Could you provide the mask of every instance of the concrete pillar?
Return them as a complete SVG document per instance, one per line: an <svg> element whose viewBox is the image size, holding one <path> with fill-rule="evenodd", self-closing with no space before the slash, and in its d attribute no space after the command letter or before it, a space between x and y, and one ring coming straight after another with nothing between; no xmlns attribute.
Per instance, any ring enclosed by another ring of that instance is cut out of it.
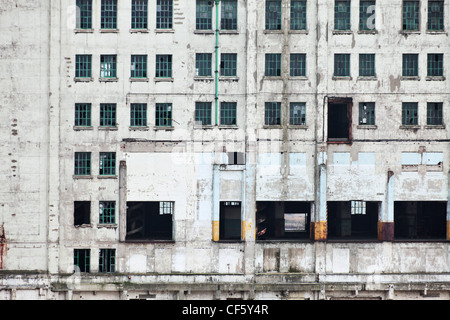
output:
<svg viewBox="0 0 450 320"><path fill-rule="evenodd" d="M126 237L126 226L127 204L127 168L126 161L121 161L119 168L119 235L120 241L125 241Z"/></svg>
<svg viewBox="0 0 450 320"><path fill-rule="evenodd" d="M448 177L448 193L447 210L447 240L450 240L450 172L449 170Z"/></svg>
<svg viewBox="0 0 450 320"><path fill-rule="evenodd" d="M378 228L378 239L385 241L392 241L394 238L394 185L394 174L392 171L388 171L387 178L387 183L385 200L382 205L381 211L379 215Z"/></svg>
<svg viewBox="0 0 450 320"><path fill-rule="evenodd" d="M215 164L214 166L213 164L213 206L212 210L213 214L212 221L212 235L213 241L219 241L220 215L220 165Z"/></svg>
<svg viewBox="0 0 450 320"><path fill-rule="evenodd" d="M318 198L318 205L316 206L317 210L315 210L315 221L311 223L311 231L312 239L318 241L323 241L327 239L327 199L326 195L327 181L327 175L326 166L323 162L319 166L319 175Z"/></svg>

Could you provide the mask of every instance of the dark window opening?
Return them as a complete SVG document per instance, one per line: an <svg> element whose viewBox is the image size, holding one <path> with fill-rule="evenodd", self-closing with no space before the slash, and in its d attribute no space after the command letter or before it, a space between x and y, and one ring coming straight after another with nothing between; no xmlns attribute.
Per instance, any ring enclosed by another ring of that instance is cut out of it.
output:
<svg viewBox="0 0 450 320"><path fill-rule="evenodd" d="M78 226L90 224L90 211L91 203L88 201L75 201L74 204L74 226Z"/></svg>
<svg viewBox="0 0 450 320"><path fill-rule="evenodd" d="M244 165L245 163L245 154L241 152L229 152L228 155L228 165Z"/></svg>
<svg viewBox="0 0 450 320"><path fill-rule="evenodd" d="M241 202L235 202L230 201L226 202L221 202L220 205L219 240L241 240Z"/></svg>
<svg viewBox="0 0 450 320"><path fill-rule="evenodd" d="M173 240L173 226L174 202L127 202L127 229L126 240Z"/></svg>
<svg viewBox="0 0 450 320"><path fill-rule="evenodd" d="M310 231L310 221L311 203L307 202L299 202L291 201L287 202L267 201L257 202L257 210L256 215L257 231L256 236L257 240L282 240L305 239L309 239Z"/></svg>
<svg viewBox="0 0 450 320"><path fill-rule="evenodd" d="M378 216L380 204L379 202L359 201L333 201L327 202L328 214L328 238L333 239L371 240L376 240L378 237Z"/></svg>
<svg viewBox="0 0 450 320"><path fill-rule="evenodd" d="M328 107L328 141L343 142L348 142L351 138L351 116L352 104L351 100L343 99L341 100L334 100L329 102Z"/></svg>
<svg viewBox="0 0 450 320"><path fill-rule="evenodd" d="M90 249L74 249L74 265L75 269L74 271L84 272L89 273L90 271Z"/></svg>
<svg viewBox="0 0 450 320"><path fill-rule="evenodd" d="M442 240L446 239L446 225L447 203L445 202L431 201L398 201L394 203L394 239L425 239L436 239L434 240L442 239Z"/></svg>

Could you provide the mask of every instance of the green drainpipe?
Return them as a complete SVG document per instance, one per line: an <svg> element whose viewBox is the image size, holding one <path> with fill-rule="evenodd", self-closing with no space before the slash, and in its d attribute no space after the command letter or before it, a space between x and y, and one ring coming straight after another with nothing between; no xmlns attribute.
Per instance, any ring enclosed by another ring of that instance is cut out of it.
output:
<svg viewBox="0 0 450 320"><path fill-rule="evenodd" d="M216 10L216 30L215 35L216 33L215 58L215 124L217 127L218 123L218 82L219 72L218 68L219 64L219 15L219 8L220 0L215 0Z"/></svg>

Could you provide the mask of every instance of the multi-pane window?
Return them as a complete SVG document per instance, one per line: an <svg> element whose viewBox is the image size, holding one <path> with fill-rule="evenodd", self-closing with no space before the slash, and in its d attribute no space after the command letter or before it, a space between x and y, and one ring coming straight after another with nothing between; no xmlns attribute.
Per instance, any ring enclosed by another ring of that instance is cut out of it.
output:
<svg viewBox="0 0 450 320"><path fill-rule="evenodd" d="M360 16L359 29L363 31L374 30L375 30L375 12L376 4L374 0L361 0L360 3Z"/></svg>
<svg viewBox="0 0 450 320"><path fill-rule="evenodd" d="M99 272L104 273L111 273L115 272L116 260L116 250L114 249L100 249L99 252Z"/></svg>
<svg viewBox="0 0 450 320"><path fill-rule="evenodd" d="M100 105L100 127L116 127L116 120L117 114L116 116L117 110L117 105L115 104L107 104L103 103L101 104Z"/></svg>
<svg viewBox="0 0 450 320"><path fill-rule="evenodd" d="M212 4L213 2L209 0L196 0L196 29L199 30L211 30L212 28Z"/></svg>
<svg viewBox="0 0 450 320"><path fill-rule="evenodd" d="M75 104L75 126L86 127L90 127L91 125L91 104L89 103L79 103Z"/></svg>
<svg viewBox="0 0 450 320"><path fill-rule="evenodd" d="M237 0L222 0L221 3L221 29L224 30L237 30Z"/></svg>
<svg viewBox="0 0 450 320"><path fill-rule="evenodd" d="M281 30L282 20L282 1L280 0L266 0L266 19L265 24L266 30Z"/></svg>
<svg viewBox="0 0 450 320"><path fill-rule="evenodd" d="M427 125L443 125L443 103L438 103L432 102L434 103L427 103Z"/></svg>
<svg viewBox="0 0 450 320"><path fill-rule="evenodd" d="M290 17L290 29L293 30L306 30L307 28L307 1L305 0L291 0Z"/></svg>
<svg viewBox="0 0 450 320"><path fill-rule="evenodd" d="M375 77L375 54L360 54L359 57L359 76L364 77Z"/></svg>
<svg viewBox="0 0 450 320"><path fill-rule="evenodd" d="M343 31L344 30L350 30L351 26L351 13L350 15L351 9L351 5L350 0L335 0L335 15L334 13L335 20L334 29Z"/></svg>
<svg viewBox="0 0 450 320"><path fill-rule="evenodd" d="M77 11L77 18L76 27L80 29L91 29L92 27L92 0L78 0L76 1Z"/></svg>
<svg viewBox="0 0 450 320"><path fill-rule="evenodd" d="M131 58L131 78L147 78L147 55L132 55Z"/></svg>
<svg viewBox="0 0 450 320"><path fill-rule="evenodd" d="M102 224L115 224L115 211L116 205L115 201L101 201L99 204L99 223Z"/></svg>
<svg viewBox="0 0 450 320"><path fill-rule="evenodd" d="M156 72L155 74L156 78L171 78L172 76L172 55L156 55Z"/></svg>
<svg viewBox="0 0 450 320"><path fill-rule="evenodd" d="M403 66L402 75L405 77L417 77L418 75L418 54L403 54Z"/></svg>
<svg viewBox="0 0 450 320"><path fill-rule="evenodd" d="M306 76L306 54L291 54L290 57L290 76Z"/></svg>
<svg viewBox="0 0 450 320"><path fill-rule="evenodd" d="M236 76L237 74L237 54L231 53L222 53L221 55L220 70L220 75L223 76Z"/></svg>
<svg viewBox="0 0 450 320"><path fill-rule="evenodd" d="M237 103L235 102L221 102L220 107L220 124L223 125L229 125L229 126L237 124L236 120L237 116Z"/></svg>
<svg viewBox="0 0 450 320"><path fill-rule="evenodd" d="M211 125L211 112L212 106L211 102L196 102L195 107L195 124L198 125Z"/></svg>
<svg viewBox="0 0 450 320"><path fill-rule="evenodd" d="M156 28L159 29L172 29L173 27L173 0L157 0L156 22Z"/></svg>
<svg viewBox="0 0 450 320"><path fill-rule="evenodd" d="M77 176L89 176L91 173L91 153L89 152L75 152L74 159L74 175Z"/></svg>
<svg viewBox="0 0 450 320"><path fill-rule="evenodd" d="M443 54L428 54L427 67L427 75L431 77L442 77L443 75Z"/></svg>
<svg viewBox="0 0 450 320"><path fill-rule="evenodd" d="M403 30L408 31L417 31L421 28L419 28L420 23L419 19L420 9L420 2L417 0L414 0L410 1L403 1L403 9L402 24Z"/></svg>
<svg viewBox="0 0 450 320"><path fill-rule="evenodd" d="M147 126L147 104L143 103L132 103L130 109L130 126L133 127L143 127Z"/></svg>
<svg viewBox="0 0 450 320"><path fill-rule="evenodd" d="M159 214L162 215L173 215L174 211L174 202L169 202L165 201L167 202L160 202L159 205Z"/></svg>
<svg viewBox="0 0 450 320"><path fill-rule="evenodd" d="M90 271L90 249L74 249L74 265L76 269L80 272L84 272L89 273Z"/></svg>
<svg viewBox="0 0 450 320"><path fill-rule="evenodd" d="M428 16L427 29L431 31L443 31L444 29L444 1L442 0L433 1L429 0L428 3Z"/></svg>
<svg viewBox="0 0 450 320"><path fill-rule="evenodd" d="M102 0L101 3L101 29L117 29L117 0Z"/></svg>
<svg viewBox="0 0 450 320"><path fill-rule="evenodd" d="M170 103L157 103L156 106L155 121L155 125L158 127L171 127L172 125L172 104Z"/></svg>
<svg viewBox="0 0 450 320"><path fill-rule="evenodd" d="M341 77L349 77L350 75L350 54L335 54L334 57L334 76Z"/></svg>
<svg viewBox="0 0 450 320"><path fill-rule="evenodd" d="M281 125L281 102L266 102L265 105L265 125Z"/></svg>
<svg viewBox="0 0 450 320"><path fill-rule="evenodd" d="M281 54L266 54L265 57L265 76L281 76Z"/></svg>
<svg viewBox="0 0 450 320"><path fill-rule="evenodd" d="M148 27L148 0L133 0L132 2L131 17L131 28L134 29L147 29Z"/></svg>
<svg viewBox="0 0 450 320"><path fill-rule="evenodd" d="M108 176L117 174L116 173L116 153L114 152L101 152L99 158L99 175L104 176L108 175Z"/></svg>
<svg viewBox="0 0 450 320"><path fill-rule="evenodd" d="M292 125L306 125L306 103L302 102L291 102L290 104L289 119L289 124Z"/></svg>
<svg viewBox="0 0 450 320"><path fill-rule="evenodd" d="M375 125L375 103L373 102L363 102L359 103L359 125Z"/></svg>
<svg viewBox="0 0 450 320"><path fill-rule="evenodd" d="M92 56L90 55L76 55L75 70L75 77L78 78L91 78L92 76L92 70L91 72L92 64Z"/></svg>
<svg viewBox="0 0 450 320"><path fill-rule="evenodd" d="M418 123L418 103L412 102L404 102L402 105L402 125L417 125Z"/></svg>
<svg viewBox="0 0 450 320"><path fill-rule="evenodd" d="M197 53L196 56L196 76L211 76L212 74L212 68L211 70L212 62L212 54L210 53Z"/></svg>
<svg viewBox="0 0 450 320"><path fill-rule="evenodd" d="M103 78L116 78L117 76L117 56L115 55L101 55L100 60L100 77Z"/></svg>

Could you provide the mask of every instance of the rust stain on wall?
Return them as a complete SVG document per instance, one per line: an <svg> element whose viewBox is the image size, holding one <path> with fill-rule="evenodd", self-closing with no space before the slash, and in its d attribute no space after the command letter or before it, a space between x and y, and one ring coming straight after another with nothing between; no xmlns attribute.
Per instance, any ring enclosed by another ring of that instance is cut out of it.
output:
<svg viewBox="0 0 450 320"><path fill-rule="evenodd" d="M2 226L0 229L0 270L3 269L3 258L7 251L7 244L5 232L4 225L3 223Z"/></svg>

